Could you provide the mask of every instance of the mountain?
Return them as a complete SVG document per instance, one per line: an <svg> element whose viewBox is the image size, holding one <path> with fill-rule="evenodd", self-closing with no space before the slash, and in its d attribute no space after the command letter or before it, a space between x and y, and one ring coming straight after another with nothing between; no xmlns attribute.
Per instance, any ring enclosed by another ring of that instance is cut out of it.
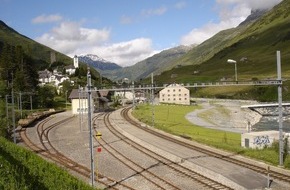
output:
<svg viewBox="0 0 290 190"><path fill-rule="evenodd" d="M251 10L251 14L242 22L239 25L239 26L248 24L253 22L257 20L262 16L268 11L270 10L266 9L254 9L256 10Z"/></svg>
<svg viewBox="0 0 290 190"><path fill-rule="evenodd" d="M163 50L163 51L148 58L140 62L139 62L132 66L122 68L115 70L108 71L108 70L102 72L102 75L113 80L119 80L125 78L127 78L131 80L139 80L147 77L151 75L151 73L158 74L167 69L171 64L171 62L182 56L186 53L192 48L188 46L179 46L177 47L166 50Z"/></svg>
<svg viewBox="0 0 290 190"><path fill-rule="evenodd" d="M158 75L165 71L182 66L200 64L207 60L213 56L218 52L227 46L234 37L241 33L245 30L254 22L267 12L267 10L253 10L246 20L239 25L238 27L222 31L221 31L212 37L201 44L196 46L181 46L172 48L161 52L131 66L115 70L105 71L101 73L106 76L112 80L118 80L124 78L128 78L132 80L137 80L149 77L152 72L154 75Z"/></svg>
<svg viewBox="0 0 290 190"><path fill-rule="evenodd" d="M276 51L281 51L282 65L282 76L285 81L284 89L288 91L287 81L290 77L290 64L286 62L290 59L289 49L290 45L290 0L285 0L263 14L258 18L245 24L241 25L236 28L223 31L191 50L179 59L175 64L184 63L187 65L180 67L171 69L154 78L156 83L164 83L179 82L184 83L207 82L219 82L225 80L234 80L234 66L228 63L226 59L233 59L237 61L237 70L238 80L258 80L277 79ZM247 96L250 87L239 87L236 92L229 92L222 91L222 88L211 89L208 93L236 94L240 97ZM267 91L261 88L255 89L257 97L267 95ZM273 87L274 93L270 93L275 99L275 92L277 95L277 89ZM227 88L227 90L233 90L233 88ZM201 91L206 89L201 89Z"/></svg>
<svg viewBox="0 0 290 190"><path fill-rule="evenodd" d="M63 69L65 66L73 64L73 59L70 57L44 45L37 42L21 34L0 20L0 69L1 73L0 74L0 83L2 82L1 80L6 80L12 70L17 74L18 70L23 70L23 65L27 66L27 68L32 69L37 72L37 71L47 69L55 69L53 68ZM83 64L80 64L77 79L79 83L85 82L86 78L85 76L87 67ZM91 69L92 78L94 78L94 80L98 80L99 74L95 69ZM37 75L32 78L37 80L38 76ZM10 71L3 69L4 68L10 68ZM29 69L26 73L32 73ZM2 74L3 71L6 74Z"/></svg>
<svg viewBox="0 0 290 190"><path fill-rule="evenodd" d="M80 62L82 62L87 64L99 71L108 70L112 70L119 69L122 67L114 63L110 62L105 60L104 59L99 57L96 55L90 54L86 54L88 55L82 55L78 56Z"/></svg>
<svg viewBox="0 0 290 190"><path fill-rule="evenodd" d="M219 32L212 37L200 44L191 49L188 53L181 57L174 63L172 63L171 68L173 68L177 65L184 65L182 66L191 65L197 65L202 63L213 57L214 55L223 49L231 45L234 38L242 33L244 33L247 28L251 26L254 22L264 15L267 11L268 10L256 10L251 12L251 13L238 27L229 29L223 30Z"/></svg>
<svg viewBox="0 0 290 190"><path fill-rule="evenodd" d="M55 56L57 59L57 61L62 62L68 65L68 64L72 64L72 58L69 57L46 46L35 41L19 33L12 28L7 25L2 21L0 19L0 51L2 46L6 43L13 46L22 46L23 49L26 54L30 56L34 59L36 60L40 60L40 62L47 62L42 64L50 64L51 54L51 52L55 54Z"/></svg>

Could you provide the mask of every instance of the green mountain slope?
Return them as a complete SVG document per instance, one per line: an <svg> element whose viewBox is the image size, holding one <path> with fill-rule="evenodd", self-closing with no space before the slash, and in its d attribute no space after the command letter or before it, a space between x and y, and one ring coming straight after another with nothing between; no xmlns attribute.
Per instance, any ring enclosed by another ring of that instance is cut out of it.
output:
<svg viewBox="0 0 290 190"><path fill-rule="evenodd" d="M185 46L180 46L166 50L163 51L135 64L135 65L118 69L114 70L107 71L103 71L102 74L103 75L113 80L119 80L125 78L127 78L131 80L138 80L150 76L153 71L156 75L156 73L160 73L168 68L172 63L174 61L178 58L182 56L191 49L191 47Z"/></svg>
<svg viewBox="0 0 290 190"><path fill-rule="evenodd" d="M13 46L22 46L22 47L27 55L31 56L33 59L40 60L47 62L49 65L50 61L50 52L55 52L57 61L66 63L67 64L71 64L73 60L69 57L52 49L37 42L19 33L10 27L6 25L3 21L0 20L0 47L1 49L1 44L7 43Z"/></svg>
<svg viewBox="0 0 290 190"><path fill-rule="evenodd" d="M223 48L214 48L214 56L198 65L200 57L197 56L197 61L192 61L191 65L179 68L175 68L162 74L155 79L160 83L169 82L180 82L215 81L219 81L222 79L233 79L234 75L234 66L227 63L227 59L234 59L238 61L238 76L239 80L250 80L253 78L264 79L276 77L276 51L280 49L282 58L282 74L284 78L288 78L290 73L290 64L286 62L290 57L289 49L290 45L290 18L289 14L290 4L290 0L285 0L268 12L262 17L248 27L244 28L243 32L237 33L232 39L224 38L220 38L220 42L227 45ZM194 48L193 50L187 53L181 60L194 60L196 57L189 57L189 55L194 55L196 51ZM235 31L229 31L223 31L226 33ZM201 54L207 51L200 51Z"/></svg>
<svg viewBox="0 0 290 190"><path fill-rule="evenodd" d="M290 66L289 62L290 58L290 0L284 0L248 27L242 32L238 34L229 40L225 40L226 46L214 53L213 56L200 64L194 64L194 62L190 65L172 69L154 77L155 83L160 84L177 82L178 83L210 82L229 81L233 81L235 77L235 70L233 64L227 63L227 59L233 59L237 61L237 66L238 80L241 81L273 79L277 79L277 66L276 53L279 49L281 53L282 63L283 93L283 100L290 100L290 96L289 92L290 86ZM195 89L191 89L191 96L224 98L255 99L261 101L277 101L277 87L261 87L245 86L243 87L218 87ZM185 59L190 52L180 59ZM149 78L145 81L150 83Z"/></svg>
<svg viewBox="0 0 290 190"><path fill-rule="evenodd" d="M51 69L58 67L58 69L64 68L64 67L73 63L72 58L65 55L35 41L19 33L12 28L7 25L2 21L0 19L0 65L11 64L12 59L7 61L4 57L15 57L15 55L3 56L5 45L7 49L8 46L15 49L19 48L20 46L26 56L30 58L30 60L21 60L28 62L33 69L37 71L49 68L49 66L54 67ZM77 80L79 83L86 80L86 75L87 65L81 62L80 63L80 67L78 72L79 74L79 78L83 80L71 78L74 80ZM92 67L90 67L93 80L97 80L97 78L100 78L100 74ZM51 53L52 51L55 55L56 62L51 65ZM106 81L110 84L113 83L109 80L103 77L103 82ZM13 60L13 64L18 64L22 61L17 61ZM12 49L10 53L14 52ZM98 84L101 82L97 82ZM37 81L37 75L36 77ZM1 76L0 79L1 81Z"/></svg>
<svg viewBox="0 0 290 190"><path fill-rule="evenodd" d="M124 78L128 78L134 80L138 80L144 78L149 77L152 72L154 75L158 75L163 72L176 67L180 67L182 65L186 65L199 64L207 60L212 57L218 52L231 44L231 40L236 36L241 33L251 24L262 15L267 11L261 10L257 10L252 12L252 13L239 27L226 30L220 32L214 36L198 46L192 47L181 46L170 49L163 51L136 64L132 66L123 68L116 70L110 71L106 71L102 73L105 76L109 77L114 80L116 80Z"/></svg>
<svg viewBox="0 0 290 190"><path fill-rule="evenodd" d="M172 68L178 64L185 65L195 65L200 64L209 59L213 57L216 53L229 46L233 43L233 39L240 34L245 32L246 29L255 21L265 14L266 10L256 10L251 13L245 21L241 23L238 27L225 30L218 32L217 34L205 41L201 44L195 47L191 50L185 55L183 56L170 66Z"/></svg>

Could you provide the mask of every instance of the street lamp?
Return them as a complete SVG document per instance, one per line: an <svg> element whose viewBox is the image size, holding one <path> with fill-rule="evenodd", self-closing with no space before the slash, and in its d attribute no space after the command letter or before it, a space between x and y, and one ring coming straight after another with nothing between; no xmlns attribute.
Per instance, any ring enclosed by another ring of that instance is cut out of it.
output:
<svg viewBox="0 0 290 190"><path fill-rule="evenodd" d="M237 61L236 61L232 59L228 59L227 62L230 63L234 63L235 65L235 80L237 83Z"/></svg>

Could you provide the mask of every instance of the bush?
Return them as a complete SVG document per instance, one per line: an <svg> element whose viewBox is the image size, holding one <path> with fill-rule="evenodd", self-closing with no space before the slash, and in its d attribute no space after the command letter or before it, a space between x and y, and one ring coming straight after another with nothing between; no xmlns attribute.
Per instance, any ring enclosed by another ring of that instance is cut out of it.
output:
<svg viewBox="0 0 290 190"><path fill-rule="evenodd" d="M93 189L87 184L70 175L68 172L60 168L56 165L52 163L47 162L32 152L27 150L12 143L8 141L2 137L0 137L0 189L66 189L76 189L87 190Z"/></svg>

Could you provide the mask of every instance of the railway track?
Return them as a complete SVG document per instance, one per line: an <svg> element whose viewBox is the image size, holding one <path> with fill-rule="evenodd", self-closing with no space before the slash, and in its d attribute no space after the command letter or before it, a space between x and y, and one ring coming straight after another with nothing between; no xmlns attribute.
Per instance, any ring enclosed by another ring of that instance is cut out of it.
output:
<svg viewBox="0 0 290 190"><path fill-rule="evenodd" d="M39 143L33 142L28 136L26 132L27 128L22 128L19 132L22 140L25 145L30 149L36 153L48 159L53 161L58 164L67 168L87 178L90 178L91 170L83 165L79 164L63 154L58 151L52 144L49 138L49 133L52 129L72 120L73 117L66 118L60 121L48 125L46 124L54 118L50 117L39 122L35 127L36 127ZM101 174L97 174L102 178L107 180L97 182L104 185L106 189L119 189L119 188L132 190L134 189L126 185L119 184L115 184L115 180ZM94 180L97 181L97 179Z"/></svg>
<svg viewBox="0 0 290 190"><path fill-rule="evenodd" d="M196 151L200 152L209 156L223 160L242 167L252 170L256 172L264 175L267 176L269 171L271 178L285 182L290 184L290 176L270 169L268 172L265 167L263 167L239 160L232 157L223 155L213 151L184 142L166 135L160 133L147 127L145 127L141 126L141 124L130 118L129 114L128 113L130 109L130 107L122 110L121 113L122 117L124 117L128 122L137 127L147 132L159 137L183 146Z"/></svg>
<svg viewBox="0 0 290 190"><path fill-rule="evenodd" d="M111 123L109 117L110 113L107 113L104 117L104 121L106 126L112 134L113 134L121 140L125 142L128 146L132 147L142 154L143 154L155 160L157 164L153 167L166 167L172 174L176 176L180 176L184 179L190 184L197 184L203 189L214 189L218 190L223 189L233 189L226 186L216 181L212 180L193 171L178 164L179 163L174 163L170 160L164 157L159 155L144 147L127 138L117 130L114 127ZM108 151L110 151L113 156L119 155L120 157L118 158L121 162L129 167L137 173L140 174L140 171L142 171L143 176L152 183L159 189L175 189L177 190L182 188L169 181L162 178L152 172L147 168L141 166L131 160L117 150L102 138L99 141L101 146ZM123 160L125 156L125 161Z"/></svg>
<svg viewBox="0 0 290 190"><path fill-rule="evenodd" d="M115 148L103 138L100 138L98 141L100 144L107 152L118 160L132 170L137 174L140 175L146 180L154 185L156 189L168 190L172 189L173 190L177 190L181 189L174 185L170 182L163 179L157 175L150 171L148 169L133 161L124 154L123 154ZM104 120L103 118L104 123L108 129L112 132L112 126L109 120L109 114L111 113L108 113L104 115Z"/></svg>

